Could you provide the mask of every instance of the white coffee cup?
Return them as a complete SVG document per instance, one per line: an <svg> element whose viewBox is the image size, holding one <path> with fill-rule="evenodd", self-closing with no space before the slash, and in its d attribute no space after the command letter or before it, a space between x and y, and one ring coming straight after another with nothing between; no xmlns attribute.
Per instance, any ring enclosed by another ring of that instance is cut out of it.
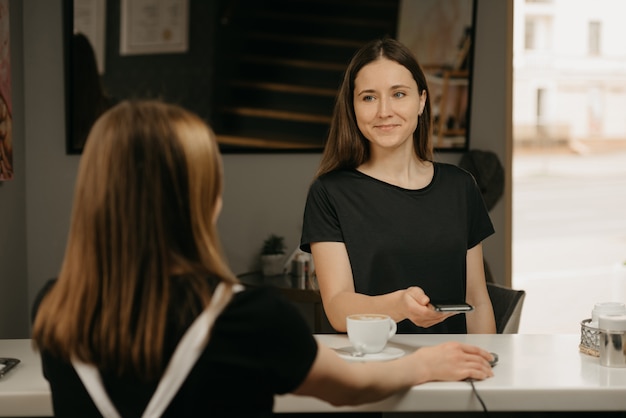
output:
<svg viewBox="0 0 626 418"><path fill-rule="evenodd" d="M388 340L396 334L397 328L396 322L387 315L379 314L355 314L347 316L347 335L356 353L373 354L381 352L385 347Z"/></svg>

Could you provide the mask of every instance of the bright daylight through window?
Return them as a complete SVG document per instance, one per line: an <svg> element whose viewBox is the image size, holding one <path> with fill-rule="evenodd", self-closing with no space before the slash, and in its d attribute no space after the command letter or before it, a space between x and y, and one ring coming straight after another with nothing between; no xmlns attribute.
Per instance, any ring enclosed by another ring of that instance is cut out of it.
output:
<svg viewBox="0 0 626 418"><path fill-rule="evenodd" d="M626 6L622 0L599 0L592 3L584 0L515 0L514 4L513 189L513 287L526 290L527 295L519 329L519 333L579 333L581 321L590 317L595 302L626 301L626 194L626 68L626 26L623 22Z"/></svg>

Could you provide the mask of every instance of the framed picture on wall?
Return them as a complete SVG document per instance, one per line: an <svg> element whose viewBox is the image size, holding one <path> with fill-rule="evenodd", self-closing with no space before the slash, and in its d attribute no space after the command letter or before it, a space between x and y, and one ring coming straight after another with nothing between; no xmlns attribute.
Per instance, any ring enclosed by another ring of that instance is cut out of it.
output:
<svg viewBox="0 0 626 418"><path fill-rule="evenodd" d="M326 141L338 88L351 57L366 42L386 36L395 37L414 50L427 75L434 112L434 146L437 151L460 151L468 149L471 91L475 0L437 0L366 2L359 6L359 18L342 17L340 8L319 7L323 2L282 2L266 1L210 2L203 0L106 0L105 5L104 51L99 53L99 46L87 41L73 31L76 14L72 0L63 0L65 5L67 112L67 152L74 155L81 152L94 119L114 103L129 98L156 98L181 105L197 114L212 126L222 153L321 153ZM175 23L172 30L161 31L164 19L146 19L140 17L167 5L173 5L169 12ZM98 75L98 60L93 58L94 53L106 57L106 70ZM186 33L189 38L171 51L165 43L176 43ZM188 5L188 21L180 10ZM377 24L362 25L364 17ZM152 44L156 48L148 51L147 44ZM77 0L86 3L98 0Z"/></svg>
<svg viewBox="0 0 626 418"><path fill-rule="evenodd" d="M11 81L10 29L9 14L9 0L0 0L0 181L10 180L14 177L13 162L13 140L12 129L13 113L12 104Z"/></svg>
<svg viewBox="0 0 626 418"><path fill-rule="evenodd" d="M189 29L188 18L188 0L121 0L120 55L167 53L182 53L188 50L188 33Z"/></svg>

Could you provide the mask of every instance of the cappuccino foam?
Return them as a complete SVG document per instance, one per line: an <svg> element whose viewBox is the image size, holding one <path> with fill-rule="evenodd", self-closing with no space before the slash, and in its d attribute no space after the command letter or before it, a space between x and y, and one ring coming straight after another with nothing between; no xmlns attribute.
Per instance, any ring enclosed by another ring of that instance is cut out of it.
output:
<svg viewBox="0 0 626 418"><path fill-rule="evenodd" d="M358 315L352 315L351 314L350 319L354 320L365 321L370 321L383 320L387 319L387 316L383 315L371 314L360 314Z"/></svg>

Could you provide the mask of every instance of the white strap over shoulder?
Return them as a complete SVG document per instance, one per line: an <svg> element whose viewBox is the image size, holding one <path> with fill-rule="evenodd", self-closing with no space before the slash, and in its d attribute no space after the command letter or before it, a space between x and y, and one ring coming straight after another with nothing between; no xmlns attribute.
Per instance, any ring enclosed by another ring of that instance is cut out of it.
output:
<svg viewBox="0 0 626 418"><path fill-rule="evenodd" d="M76 359L72 359L72 364L86 389L96 406L104 418L118 418L120 417L117 411L107 395L101 380L101 377L98 370L93 365L84 363Z"/></svg>
<svg viewBox="0 0 626 418"><path fill-rule="evenodd" d="M156 418L160 417L176 394L203 351L208 341L210 332L216 319L231 299L232 294L243 289L242 285L227 286L221 282L217 287L207 308L200 314L186 331L173 354L155 392L142 415L143 418ZM119 418L120 416L105 391L99 372L93 365L83 363L73 358L72 363L77 373L100 412L106 418Z"/></svg>

